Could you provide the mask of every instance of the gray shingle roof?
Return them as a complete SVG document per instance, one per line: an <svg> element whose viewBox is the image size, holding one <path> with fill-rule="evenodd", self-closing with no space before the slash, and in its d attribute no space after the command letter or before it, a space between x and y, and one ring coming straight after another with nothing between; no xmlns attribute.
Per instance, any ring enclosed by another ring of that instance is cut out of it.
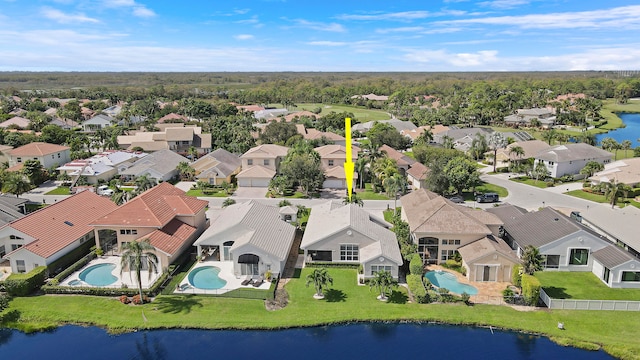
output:
<svg viewBox="0 0 640 360"><path fill-rule="evenodd" d="M614 245L610 245L594 252L593 253L594 259L601 263L604 266L610 269L623 264L629 261L634 260L639 261L624 250Z"/></svg>
<svg viewBox="0 0 640 360"><path fill-rule="evenodd" d="M535 158L547 161L560 162L583 160L592 160L609 157L609 158L613 158L613 154L585 143L577 143L571 144L557 145L542 151L534 156Z"/></svg>
<svg viewBox="0 0 640 360"><path fill-rule="evenodd" d="M206 172L213 169L219 176L226 177L230 175L240 167L242 163L240 157L227 151L227 150L220 148L212 152L203 156L192 164L190 165L195 169L199 169L203 172Z"/></svg>
<svg viewBox="0 0 640 360"><path fill-rule="evenodd" d="M207 240L233 229L235 243L231 250L246 244L250 244L281 261L287 258L295 236L295 227L281 219L279 208L262 204L253 201L233 205L224 209L223 213L219 216L193 245L207 244Z"/></svg>
<svg viewBox="0 0 640 360"><path fill-rule="evenodd" d="M135 162L134 165L125 170L120 172L121 175L137 176L151 169L161 174L167 174L176 169L177 165L181 162L188 162L188 159L168 149L164 149L152 153Z"/></svg>
<svg viewBox="0 0 640 360"><path fill-rule="evenodd" d="M502 219L504 222L504 228L509 234L522 248L531 245L538 248L564 237L582 230L592 232L549 206L538 211L525 213L518 217L512 218L507 217Z"/></svg>
<svg viewBox="0 0 640 360"><path fill-rule="evenodd" d="M519 262L518 258L516 257L514 253L504 241L491 236L487 236L459 248L458 250L464 260L468 264L487 255L497 252L510 259L515 263Z"/></svg>

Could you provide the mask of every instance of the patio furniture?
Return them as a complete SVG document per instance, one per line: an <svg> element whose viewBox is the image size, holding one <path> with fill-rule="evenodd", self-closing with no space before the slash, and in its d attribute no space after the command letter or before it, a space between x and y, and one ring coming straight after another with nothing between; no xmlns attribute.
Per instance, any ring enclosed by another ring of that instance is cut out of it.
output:
<svg viewBox="0 0 640 360"><path fill-rule="evenodd" d="M261 286L264 282L264 280L262 276L258 278L258 279L254 281L252 285L255 287L257 287Z"/></svg>
<svg viewBox="0 0 640 360"><path fill-rule="evenodd" d="M247 278L241 282L242 287L243 286L252 285L253 281L254 280L250 277L252 276L247 276Z"/></svg>

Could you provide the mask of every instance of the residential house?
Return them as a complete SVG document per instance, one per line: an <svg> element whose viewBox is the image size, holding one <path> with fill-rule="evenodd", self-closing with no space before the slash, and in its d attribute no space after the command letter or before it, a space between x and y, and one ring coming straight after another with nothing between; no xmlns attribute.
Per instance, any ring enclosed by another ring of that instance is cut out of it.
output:
<svg viewBox="0 0 640 360"><path fill-rule="evenodd" d="M224 149L220 148L204 156L189 165L195 170L195 177L200 181L204 181L212 185L220 185L224 182L231 184L233 176L238 174L241 170L242 161L239 156L231 153Z"/></svg>
<svg viewBox="0 0 640 360"><path fill-rule="evenodd" d="M47 169L58 166L70 161L70 147L40 142L33 142L8 151L9 159L9 170L17 170L21 168L24 162L28 160L38 160L43 167Z"/></svg>
<svg viewBox="0 0 640 360"><path fill-rule="evenodd" d="M469 151L471 144L478 134L483 135L486 139L494 131L489 128L476 127L466 128L456 128L450 127L449 130L440 132L434 135L433 142L443 145L447 139L453 143L454 148L464 152Z"/></svg>
<svg viewBox="0 0 640 360"><path fill-rule="evenodd" d="M450 128L446 126L438 124L439 125L429 126L429 125L417 127L417 128L409 130L402 130L401 133L404 136L408 138L413 142L419 138L426 131L430 131L432 135L438 134L445 131L448 131Z"/></svg>
<svg viewBox="0 0 640 360"><path fill-rule="evenodd" d="M527 159L532 158L539 153L550 148L550 147L546 142L539 140L531 140L527 141L520 141L514 142L510 144L505 148L498 149L496 157L499 162L521 161ZM517 146L522 148L525 154L520 156L511 152L511 149Z"/></svg>
<svg viewBox="0 0 640 360"><path fill-rule="evenodd" d="M185 251L189 249L195 240L207 228L207 221L205 213L208 201L200 200L194 197L186 196L185 192L166 182L153 187L117 208L96 218L90 223L92 227L96 246L101 248L105 251L116 253L121 252L123 244L128 242L148 240L155 249L155 254L158 258L158 269L165 269Z"/></svg>
<svg viewBox="0 0 640 360"><path fill-rule="evenodd" d="M608 286L612 288L640 288L640 259L631 255L626 251L614 245L609 245L601 249L593 252L593 262L592 273L595 275Z"/></svg>
<svg viewBox="0 0 640 360"><path fill-rule="evenodd" d="M288 114L289 110L282 108L278 109L266 109L262 110L254 111L254 118L258 120L271 121L277 120L278 118L283 117Z"/></svg>
<svg viewBox="0 0 640 360"><path fill-rule="evenodd" d="M549 177L558 178L567 175L577 175L584 166L589 162L594 161L604 165L611 162L613 154L609 152L585 143L574 143L572 144L556 145L540 152L534 156L535 160L534 167L540 162L544 164L549 172Z"/></svg>
<svg viewBox="0 0 640 360"><path fill-rule="evenodd" d="M413 164L417 162L416 160L410 157L405 155L401 152L385 144L380 147L379 151L386 154L390 158L396 161L397 166L401 174L405 175L406 173Z"/></svg>
<svg viewBox="0 0 640 360"><path fill-rule="evenodd" d="M319 116L319 115L309 111L301 111L299 112L291 113L285 116L284 118L286 122L291 122L298 119L305 117L309 118L315 121Z"/></svg>
<svg viewBox="0 0 640 360"><path fill-rule="evenodd" d="M417 189L426 188L426 180L429 169L424 165L416 161L406 172L408 182L412 187L413 189Z"/></svg>
<svg viewBox="0 0 640 360"><path fill-rule="evenodd" d="M108 116L112 117L116 117L122 110L122 107L119 105L113 105L102 110L102 114L103 113Z"/></svg>
<svg viewBox="0 0 640 360"><path fill-rule="evenodd" d="M322 186L323 188L338 189L347 189L346 178L346 174L344 168L344 164L346 160L346 147L339 145L327 145L315 148L315 150L320 156L321 163L325 173L325 180ZM358 147L352 146L352 162L356 161L360 150ZM353 188L357 185L358 174L354 171L353 180Z"/></svg>
<svg viewBox="0 0 640 360"><path fill-rule="evenodd" d="M96 219L114 210L117 206L107 198L99 196L89 191L85 191L57 202L9 223L0 228L0 254L6 253L3 258L9 259L12 272L19 273L28 272L39 266L48 265L85 243L93 241L94 235L93 229L89 224Z"/></svg>
<svg viewBox="0 0 640 360"><path fill-rule="evenodd" d="M130 167L138 160L148 155L147 153L141 152L114 150L108 150L95 155L87 159L76 159L55 169L60 173L65 172L71 177L77 177L82 176L86 179L88 184L96 184L100 181L108 181L118 175L120 171L124 171Z"/></svg>
<svg viewBox="0 0 640 360"><path fill-rule="evenodd" d="M275 175L279 169L280 164L287 155L289 148L283 146L272 144L263 144L250 149L240 157L242 161L242 171L236 177L238 181L238 186L243 187L268 187L270 181Z"/></svg>
<svg viewBox="0 0 640 360"><path fill-rule="evenodd" d="M597 184L610 182L614 181L618 183L622 183L636 188L640 182L640 158L629 158L605 164L604 166L604 170L598 172L589 178L592 184Z"/></svg>
<svg viewBox="0 0 640 360"><path fill-rule="evenodd" d="M162 131L154 132L138 132L132 135L126 135L118 136L118 143L121 148L126 148L130 150L139 147L146 151L155 151L165 149L169 149L176 152L186 154L191 147L195 147L199 154L205 154L210 152L212 141L211 134L202 134L202 127L188 126L184 126L184 124L172 124Z"/></svg>
<svg viewBox="0 0 640 360"><path fill-rule="evenodd" d="M0 163L4 163L7 162L7 164L10 160L9 152L13 149L13 147L8 145L0 145Z"/></svg>
<svg viewBox="0 0 640 360"><path fill-rule="evenodd" d="M456 204L434 193L424 189L420 189L401 197L402 209L401 216L409 225L413 242L418 245L418 252L422 257L424 262L439 264L455 257L457 252L462 256L463 264L467 269L467 276L470 281L510 281L511 269L519 262L514 253L510 255L505 246L501 245L493 236L498 234L503 222L495 215L485 211L479 210Z"/></svg>
<svg viewBox="0 0 640 360"><path fill-rule="evenodd" d="M531 126L534 119L538 121L542 127L549 128L556 124L555 108L533 108L531 109L518 109L515 114L509 115L504 118L505 124L509 126Z"/></svg>
<svg viewBox="0 0 640 360"><path fill-rule="evenodd" d="M186 116L177 114L175 113L170 113L158 119L157 123L183 123L188 121L188 119Z"/></svg>
<svg viewBox="0 0 640 360"><path fill-rule="evenodd" d="M84 122L81 125L84 132L94 132L98 130L106 128L112 125L115 119L106 115L99 114L95 116Z"/></svg>
<svg viewBox="0 0 640 360"><path fill-rule="evenodd" d="M31 120L19 116L15 116L13 117L0 123L0 128L5 128L5 129L10 127L13 128L26 129L30 126Z"/></svg>
<svg viewBox="0 0 640 360"><path fill-rule="evenodd" d="M340 145L345 146L346 140L343 136L330 132L322 132L312 128L305 128L305 124L296 124L296 127L299 134L302 135L305 140L323 140L327 142L330 142L335 145Z"/></svg>
<svg viewBox="0 0 640 360"><path fill-rule="evenodd" d="M0 195L0 227L5 225L24 216L26 213L26 204L30 201L27 199L19 198L14 196L6 195ZM4 254L0 253L0 263L2 257Z"/></svg>
<svg viewBox="0 0 640 360"><path fill-rule="evenodd" d="M222 213L198 239L194 244L197 248L198 254L211 250L219 261L233 262L234 273L237 277L244 276L252 276L256 277L270 271L275 277L283 272L295 238L295 227L282 219L279 208L252 201L232 205L224 209Z"/></svg>
<svg viewBox="0 0 640 360"><path fill-rule="evenodd" d="M168 181L177 176L179 173L177 169L178 164L182 162L189 162L188 159L170 150L164 149L150 154L138 160L131 166L118 172L126 180L132 180L143 175L147 175L159 182L162 181Z"/></svg>
<svg viewBox="0 0 640 360"><path fill-rule="evenodd" d="M395 280L398 276L398 268L402 265L403 261L395 233L390 230L392 225L354 204L337 204L329 201L312 208L305 232L301 243L306 263L315 262L353 263L362 265L364 278L372 278L376 272L384 270L390 272Z"/></svg>
<svg viewBox="0 0 640 360"><path fill-rule="evenodd" d="M594 205L580 211L573 211L570 216L582 224L609 239L617 245L635 256L640 258L640 237L638 237L636 224L640 223L640 209L633 206L626 206L622 208L616 207L612 209L607 206L596 206Z"/></svg>
<svg viewBox="0 0 640 360"><path fill-rule="evenodd" d="M361 133L365 133L373 127L375 123L384 123L389 125L395 128L398 132L414 130L418 127L410 121L404 121L396 119L391 119L389 120L384 120L370 121L363 123L353 124L351 128L353 132L357 131Z"/></svg>
<svg viewBox="0 0 640 360"><path fill-rule="evenodd" d="M520 258L526 247L531 246L536 247L544 258L543 266L545 270L573 271L592 271L593 265L593 253L612 244L608 239L550 207L545 207L538 211L531 212L506 204L486 210L496 215L504 222L500 235L516 252Z"/></svg>

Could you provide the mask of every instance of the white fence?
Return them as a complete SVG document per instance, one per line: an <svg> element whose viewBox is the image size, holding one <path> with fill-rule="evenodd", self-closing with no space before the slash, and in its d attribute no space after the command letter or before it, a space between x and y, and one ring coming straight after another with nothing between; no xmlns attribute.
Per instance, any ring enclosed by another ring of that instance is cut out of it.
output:
<svg viewBox="0 0 640 360"><path fill-rule="evenodd" d="M561 299L555 299L551 298L545 293L543 289L540 289L540 298L548 308L553 309L578 310L602 310L625 311L640 311L640 301L601 300L583 300Z"/></svg>

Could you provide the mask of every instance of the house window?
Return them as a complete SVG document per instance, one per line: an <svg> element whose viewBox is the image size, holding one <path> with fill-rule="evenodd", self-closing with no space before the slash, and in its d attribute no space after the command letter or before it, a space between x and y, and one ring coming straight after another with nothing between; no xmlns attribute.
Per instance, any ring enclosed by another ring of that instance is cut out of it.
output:
<svg viewBox="0 0 640 360"><path fill-rule="evenodd" d="M22 161L21 157L19 157L15 160L19 163L23 162Z"/></svg>
<svg viewBox="0 0 640 360"><path fill-rule="evenodd" d="M603 275L603 279L607 284L609 283L610 273L610 269L606 267L604 269Z"/></svg>
<svg viewBox="0 0 640 360"><path fill-rule="evenodd" d="M392 266L384 265L371 265L371 270L370 275L374 276L377 272L382 271L386 271L390 273L392 272Z"/></svg>
<svg viewBox="0 0 640 360"><path fill-rule="evenodd" d="M252 166L253 164L253 159L247 159L247 165Z"/></svg>
<svg viewBox="0 0 640 360"><path fill-rule="evenodd" d="M54 159L55 159L55 157L52 153L51 158Z"/></svg>
<svg viewBox="0 0 640 360"><path fill-rule="evenodd" d="M559 268L560 255L547 255L543 257L543 268L550 269L555 269Z"/></svg>
<svg viewBox="0 0 640 360"><path fill-rule="evenodd" d="M58 153L57 156L59 160L61 157L61 153Z"/></svg>
<svg viewBox="0 0 640 360"><path fill-rule="evenodd" d="M121 235L137 235L137 229L121 229L120 232Z"/></svg>
<svg viewBox="0 0 640 360"><path fill-rule="evenodd" d="M270 162L269 159L264 159L263 162L264 166L269 166Z"/></svg>
<svg viewBox="0 0 640 360"><path fill-rule="evenodd" d="M445 261L449 259L453 259L457 251L455 250L441 250L441 261Z"/></svg>
<svg viewBox="0 0 640 360"><path fill-rule="evenodd" d="M621 281L628 282L640 282L640 272L631 272L625 271L622 273L622 277Z"/></svg>
<svg viewBox="0 0 640 360"><path fill-rule="evenodd" d="M588 263L588 258L589 250L587 249L571 249L569 263L571 265L587 265Z"/></svg>
<svg viewBox="0 0 640 360"><path fill-rule="evenodd" d="M455 240L454 241L455 246L456 245L460 245L461 244L461 240L457 239Z"/></svg>
<svg viewBox="0 0 640 360"><path fill-rule="evenodd" d="M358 261L359 259L359 249L357 244L341 244L340 247L340 260L343 261Z"/></svg>
<svg viewBox="0 0 640 360"><path fill-rule="evenodd" d="M26 268L25 261L23 260L16 260L16 265L18 274L19 273L24 273L26 272Z"/></svg>
<svg viewBox="0 0 640 360"><path fill-rule="evenodd" d="M23 240L23 238L13 235L10 235L10 239L15 240Z"/></svg>
<svg viewBox="0 0 640 360"><path fill-rule="evenodd" d="M327 261L331 262L332 260L332 251L322 250L308 250L308 255L311 259L311 261Z"/></svg>
<svg viewBox="0 0 640 360"><path fill-rule="evenodd" d="M12 251L16 250L24 245L21 244L11 244L11 251Z"/></svg>
<svg viewBox="0 0 640 360"><path fill-rule="evenodd" d="M227 241L223 243L223 260L226 261L232 261L232 254L231 256L230 250L234 243L234 241Z"/></svg>
<svg viewBox="0 0 640 360"><path fill-rule="evenodd" d="M328 166L334 166L334 160L328 160Z"/></svg>
<svg viewBox="0 0 640 360"><path fill-rule="evenodd" d="M189 145L189 141L182 141L182 145Z"/></svg>

